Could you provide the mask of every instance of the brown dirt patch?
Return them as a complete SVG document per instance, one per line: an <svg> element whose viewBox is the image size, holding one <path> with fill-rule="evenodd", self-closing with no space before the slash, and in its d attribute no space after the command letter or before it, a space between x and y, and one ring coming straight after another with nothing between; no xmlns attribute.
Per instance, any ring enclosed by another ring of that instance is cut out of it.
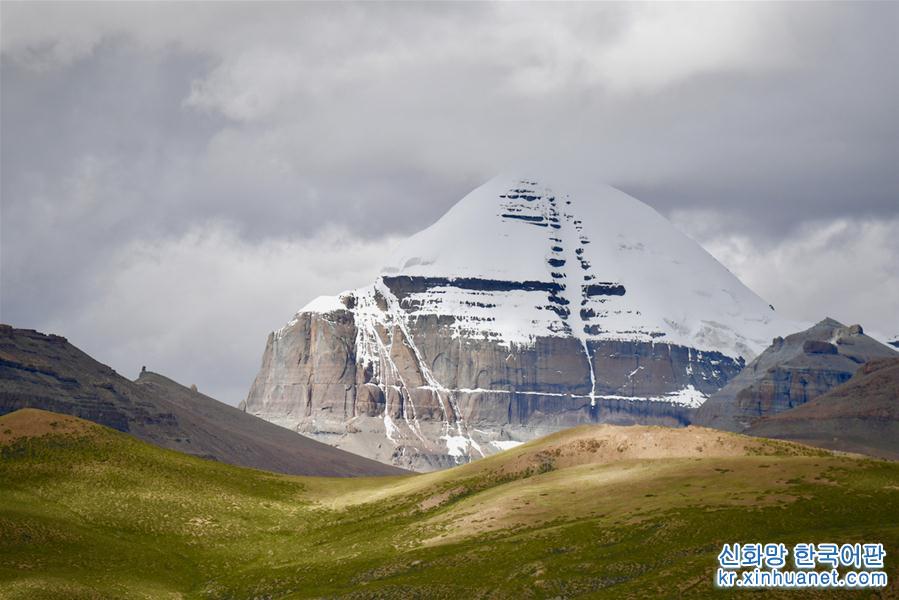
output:
<svg viewBox="0 0 899 600"><path fill-rule="evenodd" d="M96 425L76 417L36 409L26 408L4 415L0 419L0 445L8 445L20 439L44 436L50 434L66 435L87 433L95 429Z"/></svg>

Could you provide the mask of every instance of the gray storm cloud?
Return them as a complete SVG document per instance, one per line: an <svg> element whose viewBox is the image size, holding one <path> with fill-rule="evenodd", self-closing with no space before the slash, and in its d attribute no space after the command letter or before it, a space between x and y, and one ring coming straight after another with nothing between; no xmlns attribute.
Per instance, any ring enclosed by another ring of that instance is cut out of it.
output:
<svg viewBox="0 0 899 600"><path fill-rule="evenodd" d="M899 333L895 306L899 289L899 79L896 74L898 5L894 4L438 4L78 3L2 4L0 72L2 235L0 306L3 322L57 332L129 376L145 364L236 404L251 382L267 334L312 297L367 283L394 241L431 223L471 188L501 170L564 166L621 187L666 214L779 309L798 319L815 320L830 315L890 336Z"/></svg>

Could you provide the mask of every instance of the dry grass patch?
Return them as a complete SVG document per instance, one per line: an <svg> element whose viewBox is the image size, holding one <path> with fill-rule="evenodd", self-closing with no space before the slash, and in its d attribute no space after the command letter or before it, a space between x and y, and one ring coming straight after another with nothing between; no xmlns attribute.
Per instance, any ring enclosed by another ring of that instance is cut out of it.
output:
<svg viewBox="0 0 899 600"><path fill-rule="evenodd" d="M96 431L98 426L84 420L72 416L54 413L36 409L26 408L4 415L0 417L0 445L9 445L19 440L47 435L85 435Z"/></svg>

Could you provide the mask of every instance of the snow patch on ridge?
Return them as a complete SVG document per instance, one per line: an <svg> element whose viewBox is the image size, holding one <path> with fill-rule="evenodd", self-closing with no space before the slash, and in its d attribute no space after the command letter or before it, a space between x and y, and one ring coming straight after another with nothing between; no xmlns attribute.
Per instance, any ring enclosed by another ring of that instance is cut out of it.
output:
<svg viewBox="0 0 899 600"><path fill-rule="evenodd" d="M698 390L691 384L678 391L666 395L661 397L666 401L696 409L704 403L708 396Z"/></svg>
<svg viewBox="0 0 899 600"><path fill-rule="evenodd" d="M341 310L347 308L341 302L339 296L331 296L323 295L315 298L302 308L299 312L325 313L334 311L335 310Z"/></svg>
<svg viewBox="0 0 899 600"><path fill-rule="evenodd" d="M470 449L472 446L472 441L469 437L462 435L451 435L447 434L440 437L440 439L445 441L448 452L448 454L459 462L464 458L470 457Z"/></svg>
<svg viewBox="0 0 899 600"><path fill-rule="evenodd" d="M523 444L523 442L516 441L512 440L498 440L496 441L492 441L489 443L499 450L502 451L508 450L514 448Z"/></svg>
<svg viewBox="0 0 899 600"><path fill-rule="evenodd" d="M287 329L297 324L302 314L306 313L325 314L337 310L346 309L346 306L340 300L347 291L337 296L329 296L325 295L319 296L314 299L301 308L285 325L274 333L275 339L280 339Z"/></svg>

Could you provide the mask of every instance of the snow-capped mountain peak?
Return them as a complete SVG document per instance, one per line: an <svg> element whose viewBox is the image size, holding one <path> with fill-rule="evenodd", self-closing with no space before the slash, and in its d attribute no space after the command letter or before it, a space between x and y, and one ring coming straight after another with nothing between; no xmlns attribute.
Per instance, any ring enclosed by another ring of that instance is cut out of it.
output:
<svg viewBox="0 0 899 600"><path fill-rule="evenodd" d="M387 282L403 277L418 282L411 297L421 313L451 314L457 319L459 334L483 333L510 343L526 343L541 335L573 335L577 337L670 342L751 359L769 344L772 337L790 329L773 309L705 251L652 208L613 187L603 186L568 189L526 177L500 176L472 191L437 222L399 245L382 271Z"/></svg>
<svg viewBox="0 0 899 600"><path fill-rule="evenodd" d="M399 465L427 469L466 461L562 428L588 422L683 425L708 396L722 387L777 336L802 328L786 321L698 245L650 207L609 186L566 186L527 176L499 176L471 192L431 226L399 244L372 285L312 301L269 340L262 367L245 405L248 411L346 449Z"/></svg>

